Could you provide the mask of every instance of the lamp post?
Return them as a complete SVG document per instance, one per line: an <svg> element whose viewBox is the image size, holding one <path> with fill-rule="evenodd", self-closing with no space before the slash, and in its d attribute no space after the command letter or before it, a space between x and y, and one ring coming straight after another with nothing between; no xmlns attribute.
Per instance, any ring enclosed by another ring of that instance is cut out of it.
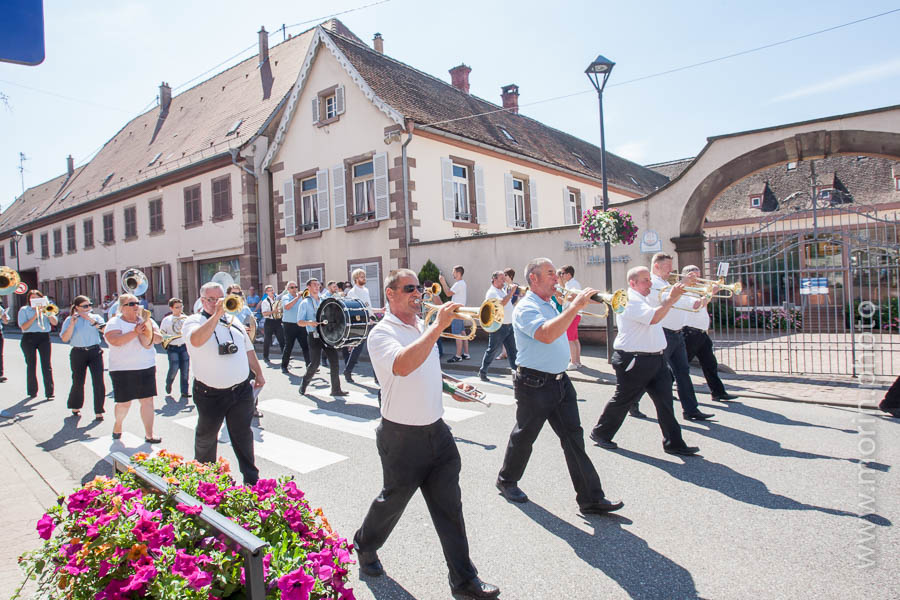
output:
<svg viewBox="0 0 900 600"><path fill-rule="evenodd" d="M23 236L22 232L16 229L13 236L15 242L16 258L16 271L18 272L20 271L19 250L19 242Z"/></svg>
<svg viewBox="0 0 900 600"><path fill-rule="evenodd" d="M602 210L607 210L609 205L607 181L606 156L603 110L603 91L615 63L599 54L596 59L588 66L585 72L598 94L599 114L601 142ZM612 292L613 288L612 279L611 254L611 247L608 242L604 244L606 291ZM611 363L612 348L615 337L613 312L609 310L607 316L607 361Z"/></svg>

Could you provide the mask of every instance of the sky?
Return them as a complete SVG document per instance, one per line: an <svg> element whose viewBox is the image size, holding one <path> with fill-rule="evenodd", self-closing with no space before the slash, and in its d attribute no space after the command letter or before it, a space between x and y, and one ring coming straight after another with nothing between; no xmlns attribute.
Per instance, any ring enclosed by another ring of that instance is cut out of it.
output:
<svg viewBox="0 0 900 600"><path fill-rule="evenodd" d="M603 96L607 149L642 165L695 156L712 136L900 104L900 11L721 61L658 76L654 75L810 34L900 8L900 0L863 2L758 0L749 2L643 0L639 2L517 0L513 1L469 0L441 3L418 0L334 0L328 3L268 0L261 2L219 0L215 3L130 0L44 0L46 59L37 67L0 63L0 150L0 207L5 208L26 189L64 173L68 154L82 165L131 119L155 106L160 81L168 81L177 93L256 53L259 26L295 34L336 13L357 36L370 43L375 32L383 34L385 54L449 82L448 69L463 62L471 67L471 93L500 105L500 87L512 83L519 85L521 113L600 145L597 96L583 71L599 53L616 63ZM281 31L270 37L270 46L282 41ZM20 152L28 157L20 173Z"/></svg>

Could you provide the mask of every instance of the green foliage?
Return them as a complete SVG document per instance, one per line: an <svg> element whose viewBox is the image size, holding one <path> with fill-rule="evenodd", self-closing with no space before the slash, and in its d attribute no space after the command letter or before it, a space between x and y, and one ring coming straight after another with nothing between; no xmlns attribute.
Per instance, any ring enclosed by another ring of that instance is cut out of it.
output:
<svg viewBox="0 0 900 600"><path fill-rule="evenodd" d="M427 281L432 281L430 282L439 284L440 270L429 258L419 271L418 276L419 281L423 284ZM442 290L440 296L443 302L447 302L448 297L445 293L446 290Z"/></svg>

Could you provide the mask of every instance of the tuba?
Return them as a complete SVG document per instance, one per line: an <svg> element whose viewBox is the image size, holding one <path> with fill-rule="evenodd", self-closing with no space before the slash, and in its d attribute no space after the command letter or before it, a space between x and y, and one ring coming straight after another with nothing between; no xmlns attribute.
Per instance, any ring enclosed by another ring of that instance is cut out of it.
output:
<svg viewBox="0 0 900 600"><path fill-rule="evenodd" d="M21 280L19 274L14 270L6 266L2 266L0 269L0 295L7 295L12 294L20 283Z"/></svg>
<svg viewBox="0 0 900 600"><path fill-rule="evenodd" d="M121 285L124 291L137 297L139 297L146 293L149 286L148 280L145 274L138 269L133 268L125 271L121 277Z"/></svg>

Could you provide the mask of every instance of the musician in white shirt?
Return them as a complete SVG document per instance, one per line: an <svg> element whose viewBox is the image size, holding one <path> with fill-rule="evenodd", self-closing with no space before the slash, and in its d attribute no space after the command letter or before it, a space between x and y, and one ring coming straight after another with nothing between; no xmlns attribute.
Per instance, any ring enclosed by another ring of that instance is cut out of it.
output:
<svg viewBox="0 0 900 600"><path fill-rule="evenodd" d="M505 288L505 275L503 271L495 271L492 275L491 285L485 295L485 300L496 299L501 305L504 312L502 324L498 330L489 334L488 343L479 372L479 376L482 381L489 381L487 371L495 356L502 348L506 348L510 370L516 370L515 362L517 354L517 349L512 324L513 305L510 301L518 290L518 286L514 284Z"/></svg>
<svg viewBox="0 0 900 600"><path fill-rule="evenodd" d="M270 349L273 335L274 335L281 349L284 345L284 333L281 316L276 316L275 305L278 300L275 295L274 286L270 285L266 285L264 289L264 294L262 299L259 304L261 314L263 318L264 335L263 346L263 358L265 362L269 362Z"/></svg>
<svg viewBox="0 0 900 600"><path fill-rule="evenodd" d="M615 349L611 362L617 377L616 390L589 436L598 445L607 449L614 449L618 447L612 440L624 421L628 408L647 391L656 407L658 423L663 434L664 452L688 456L697 453L699 448L687 446L683 440L680 427L674 415L672 393L672 377L665 363L664 352L667 342L661 323L684 292L684 284L676 284L660 306L652 307L648 296L653 294L649 269L641 266L629 270L627 277L629 286L627 306L623 312L616 315L618 333L613 344Z"/></svg>
<svg viewBox="0 0 900 600"><path fill-rule="evenodd" d="M465 271L463 265L455 265L452 272L454 280L453 287L449 286L442 273L438 278L444 292L449 298L451 302L457 303L463 306L467 306L467 285L463 278ZM468 340L456 339L456 354L446 362L453 363L469 359L468 348L469 350ZM451 333L457 335L463 334L463 322L455 319L451 325Z"/></svg>
<svg viewBox="0 0 900 600"><path fill-rule="evenodd" d="M352 288L344 294L346 298L354 298L367 307L371 307L371 299L370 294L366 286L367 280L365 272L362 268L357 268L350 274L354 284ZM352 349L346 359L343 373L345 380L349 383L353 383L352 374L354 368L358 361L359 357L366 346L366 340L364 340Z"/></svg>
<svg viewBox="0 0 900 600"><path fill-rule="evenodd" d="M165 387L167 395L171 395L172 387L176 374L180 372L180 391L182 399L191 397L189 390L189 373L190 361L183 337L177 337L168 343L166 349L169 364ZM184 321L187 317L183 313L183 301L179 298L171 298L168 303L172 313L163 318L159 328L164 336L180 336Z"/></svg>

